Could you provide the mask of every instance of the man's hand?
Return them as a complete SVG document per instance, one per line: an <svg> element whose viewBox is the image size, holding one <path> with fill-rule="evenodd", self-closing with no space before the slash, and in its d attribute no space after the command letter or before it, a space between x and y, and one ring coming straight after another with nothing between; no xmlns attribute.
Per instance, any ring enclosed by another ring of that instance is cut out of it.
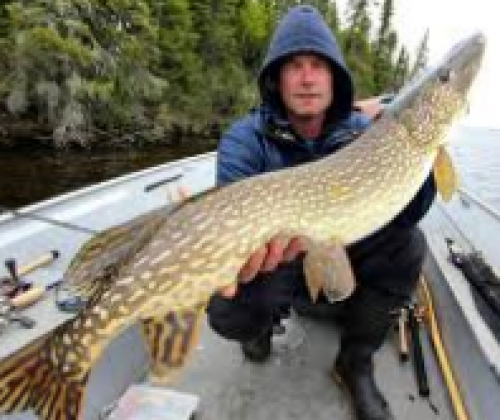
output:
<svg viewBox="0 0 500 420"><path fill-rule="evenodd" d="M376 118L381 112L383 108L380 102L380 98L376 97L373 97L365 99L356 101L354 104L354 108L365 114L372 120Z"/></svg>
<svg viewBox="0 0 500 420"><path fill-rule="evenodd" d="M253 280L259 272L273 272L281 262L289 262L295 259L300 253L304 251L304 247L300 238L296 237L288 240L278 236L273 238L266 244L253 253L241 269L238 275L238 282L221 290L220 293L223 297L230 299L234 297L237 293L238 283L247 283Z"/></svg>

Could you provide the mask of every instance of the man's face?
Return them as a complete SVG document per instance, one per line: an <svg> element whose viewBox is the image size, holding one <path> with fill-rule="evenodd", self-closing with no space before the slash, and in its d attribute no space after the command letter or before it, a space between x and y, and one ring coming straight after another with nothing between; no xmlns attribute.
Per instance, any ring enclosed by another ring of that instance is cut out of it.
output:
<svg viewBox="0 0 500 420"><path fill-rule="evenodd" d="M319 56L308 53L294 54L281 66L279 74L279 87L283 103L290 113L299 118L311 118L323 116L333 100L333 86L331 69L327 61Z"/></svg>

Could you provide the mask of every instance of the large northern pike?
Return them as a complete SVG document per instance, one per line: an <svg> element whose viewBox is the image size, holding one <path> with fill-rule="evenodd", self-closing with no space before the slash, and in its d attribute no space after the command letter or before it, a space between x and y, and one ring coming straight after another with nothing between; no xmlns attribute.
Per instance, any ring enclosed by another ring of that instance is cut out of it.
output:
<svg viewBox="0 0 500 420"><path fill-rule="evenodd" d="M328 250L334 244L349 245L373 233L388 223L411 201L434 166L438 189L447 197L452 192L454 182L449 161L441 151L448 127L466 103L466 94L478 70L485 45L484 37L478 34L460 43L436 66L400 92L381 118L356 140L335 154L310 164L256 176L227 186L185 204L169 216L158 212L99 235L81 250L66 275L77 290L84 280L93 286L86 289L90 299L86 308L75 318L17 354L3 361L0 366L0 412L5 413L32 408L45 420L75 420L81 411L86 383L91 369L111 340L132 323L142 322L151 348L152 370L157 377L165 377L182 364L196 337L197 327L209 297L218 289L235 283L239 270L252 253L275 235L304 237L308 252L305 261L306 278L313 298L321 287L330 285L327 291L333 299L346 297L354 289L351 280L334 279L337 267Z"/></svg>

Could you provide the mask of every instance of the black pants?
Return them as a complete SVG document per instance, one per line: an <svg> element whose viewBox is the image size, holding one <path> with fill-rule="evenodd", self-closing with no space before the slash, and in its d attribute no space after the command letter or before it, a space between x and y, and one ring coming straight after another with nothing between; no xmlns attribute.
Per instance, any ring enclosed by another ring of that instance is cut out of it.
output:
<svg viewBox="0 0 500 420"><path fill-rule="evenodd" d="M346 301L336 304L341 306L343 321L347 327L343 333L341 346L350 352L352 347L364 347L363 351L368 357L380 347L390 322L390 311L404 304L409 298L415 287L422 268L423 262L427 248L424 236L417 227L405 230L389 227L352 246L347 250L354 272L357 284L355 292ZM298 258L295 262L280 265L276 271L268 274L259 274L255 280L241 286L235 298L226 299L214 294L207 309L209 323L216 332L228 339L243 341L254 338L273 325L275 321L286 314L293 303L309 299L302 270L302 259ZM327 300L321 295L318 304L325 305Z"/></svg>

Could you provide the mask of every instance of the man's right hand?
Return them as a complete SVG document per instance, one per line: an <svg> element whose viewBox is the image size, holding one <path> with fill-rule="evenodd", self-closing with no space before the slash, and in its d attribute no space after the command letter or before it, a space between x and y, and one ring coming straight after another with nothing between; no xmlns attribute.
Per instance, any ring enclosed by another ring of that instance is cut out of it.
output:
<svg viewBox="0 0 500 420"><path fill-rule="evenodd" d="M259 272L273 272L281 262L289 262L293 260L301 253L305 250L302 240L297 236L289 240L276 236L267 243L252 254L241 269L238 275L238 282L221 290L219 294L228 299L234 298L237 293L239 283L248 283L254 279Z"/></svg>

